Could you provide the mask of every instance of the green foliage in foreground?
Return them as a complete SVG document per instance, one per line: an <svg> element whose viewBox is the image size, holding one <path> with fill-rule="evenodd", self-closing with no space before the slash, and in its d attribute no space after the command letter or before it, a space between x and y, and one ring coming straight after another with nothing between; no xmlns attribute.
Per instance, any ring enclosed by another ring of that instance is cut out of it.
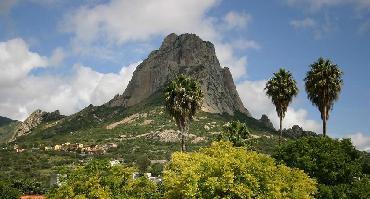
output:
<svg viewBox="0 0 370 199"><path fill-rule="evenodd" d="M245 123L243 123L239 121L233 121L229 123L224 127L223 131L218 138L219 142L221 140L229 141L234 144L232 145L237 147L244 146L247 144L247 139L249 138L250 132Z"/></svg>
<svg viewBox="0 0 370 199"><path fill-rule="evenodd" d="M315 180L309 178L303 171L276 164L274 160L268 156L254 152L248 151L242 148L233 147L230 142L215 142L209 147L200 149L199 152L183 153L178 152L174 153L171 160L164 170L163 183L156 184L145 177L141 177L137 179L133 179L132 175L136 168L119 165L111 166L108 161L94 160L83 166L78 166L72 169L65 169L60 173L65 175L61 180L61 185L52 189L48 194L48 198L97 198L95 199L106 198L200 198L312 198L316 191L316 184Z"/></svg>
<svg viewBox="0 0 370 199"><path fill-rule="evenodd" d="M83 166L79 166L71 170L65 169L61 174L66 176L61 179L61 185L52 189L48 194L49 198L63 199L68 198L85 199L92 198L96 199L119 198L155 198L157 193L156 185L144 176L134 180L132 175L135 170L134 168L121 165L110 166L109 161L102 161L94 160Z"/></svg>
<svg viewBox="0 0 370 199"><path fill-rule="evenodd" d="M349 139L338 140L325 137L308 137L290 142L282 146L274 156L278 160L282 161L289 166L302 169L312 177L316 178L320 184L318 198L370 198L369 174L367 169L369 166L368 160L366 164L366 160L367 156L356 150Z"/></svg>
<svg viewBox="0 0 370 199"><path fill-rule="evenodd" d="M286 166L276 164L274 160L269 156L246 150L242 148L233 147L231 143L227 142L215 142L209 147L201 149L199 152L185 153L178 152L174 153L170 162L166 167L164 173L164 182L165 198L312 198L316 190L316 182L308 177L303 171L296 169L292 169Z"/></svg>
<svg viewBox="0 0 370 199"><path fill-rule="evenodd" d="M13 187L12 183L9 182L4 180L0 180L0 195L2 199L15 199L20 197L21 193L19 190Z"/></svg>

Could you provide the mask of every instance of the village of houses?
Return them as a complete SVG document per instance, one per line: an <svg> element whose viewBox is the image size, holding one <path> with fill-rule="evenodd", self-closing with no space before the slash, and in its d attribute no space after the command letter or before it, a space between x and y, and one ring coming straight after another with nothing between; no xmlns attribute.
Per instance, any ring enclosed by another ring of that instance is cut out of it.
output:
<svg viewBox="0 0 370 199"><path fill-rule="evenodd" d="M100 145L95 144L93 145L85 145L81 143L76 143L72 144L69 142L68 142L61 144L57 144L53 146L46 146L41 148L39 147L34 147L30 149L33 150L37 150L54 151L58 151L71 152L78 153L82 155L102 155L106 153L109 149L113 149L117 148L118 145L115 143L111 143ZM27 149L21 147L16 144L12 147L17 153L21 153L27 150ZM4 151L7 148L3 148Z"/></svg>

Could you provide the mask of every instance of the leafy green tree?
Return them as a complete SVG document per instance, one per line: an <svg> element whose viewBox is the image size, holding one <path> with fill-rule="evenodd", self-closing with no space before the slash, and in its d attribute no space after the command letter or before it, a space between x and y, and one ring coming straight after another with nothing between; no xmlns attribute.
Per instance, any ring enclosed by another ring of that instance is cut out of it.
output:
<svg viewBox="0 0 370 199"><path fill-rule="evenodd" d="M138 167L140 172L143 173L145 173L150 165L151 163L151 162L147 155L146 154L142 154L144 155L141 155L137 158L136 163L137 167Z"/></svg>
<svg viewBox="0 0 370 199"><path fill-rule="evenodd" d="M233 147L231 142L214 142L210 147L204 148L198 152L186 153L175 152L172 156L171 162L165 167L163 183L164 181L165 198L232 198L312 198L316 190L316 184L315 180L309 178L303 171L296 169L292 169L286 166L277 164L274 159L266 155L251 151L248 151L243 148Z"/></svg>
<svg viewBox="0 0 370 199"><path fill-rule="evenodd" d="M342 77L343 73L337 65L331 62L331 60L320 57L317 61L310 65L310 71L308 71L304 80L305 82L305 88L309 98L313 105L317 106L321 114L321 118L323 122L323 135L326 136L326 124L329 117L329 113L333 108L334 102L338 99L343 83Z"/></svg>
<svg viewBox="0 0 370 199"><path fill-rule="evenodd" d="M282 133L282 121L285 116L285 114L289 105L292 101L294 96L298 95L298 89L296 85L296 82L293 77L291 73L283 68L280 68L278 72L273 74L275 75L272 78L267 81L265 89L266 91L267 96L269 96L275 106L277 114L280 120L279 139L279 144L281 139Z"/></svg>
<svg viewBox="0 0 370 199"><path fill-rule="evenodd" d="M156 198L157 191L156 184L145 177L142 177L137 179L133 179L133 173L135 169L131 167L127 167L123 165L117 165L111 166L108 161L94 160L83 166L78 166L72 169L65 169L60 172L65 176L61 178L61 185L50 190L48 194L48 198L58 198L62 199L67 198L76 198L83 199L92 198L96 199L117 198Z"/></svg>
<svg viewBox="0 0 370 199"><path fill-rule="evenodd" d="M250 134L249 130L246 125L246 124L239 121L232 121L225 126L222 133L220 135L218 139L219 141L222 140L230 141L235 147L245 146L245 145Z"/></svg>
<svg viewBox="0 0 370 199"><path fill-rule="evenodd" d="M200 85L198 82L187 76L181 75L171 82L165 90L164 94L165 98L166 107L171 116L174 118L178 127L181 132L181 151L185 151L185 134L188 130L188 126L190 122L193 118L196 113L201 107L203 96Z"/></svg>
<svg viewBox="0 0 370 199"><path fill-rule="evenodd" d="M318 198L365 198L360 195L369 195L365 192L370 188L366 188L369 183L368 174L364 173L362 154L356 150L349 139L338 140L327 137L305 137L298 140L289 142L281 146L273 156L273 157L291 167L302 169L312 177L316 178L320 184ZM352 197L347 197L351 195Z"/></svg>
<svg viewBox="0 0 370 199"><path fill-rule="evenodd" d="M12 183L8 182L10 181L0 180L0 195L2 199L17 199L19 198L21 194L20 190L17 189L12 186Z"/></svg>

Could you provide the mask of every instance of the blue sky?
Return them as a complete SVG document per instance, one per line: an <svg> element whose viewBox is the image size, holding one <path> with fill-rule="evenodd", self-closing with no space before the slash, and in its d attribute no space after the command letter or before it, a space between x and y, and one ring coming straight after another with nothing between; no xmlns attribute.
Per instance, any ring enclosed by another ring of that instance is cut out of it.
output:
<svg viewBox="0 0 370 199"><path fill-rule="evenodd" d="M33 111L38 108L48 111L58 109L65 114L71 114L90 104L101 105L116 94L123 92L136 66L153 50L159 47L164 37L172 32L179 34L187 32L196 33L202 38L215 44L217 54L222 65L230 67L240 95L245 105L256 118L266 113L277 125L277 117L272 105L263 92L264 82L282 65L291 71L299 84L300 93L293 103L283 124L288 127L297 123L305 128L320 132L321 124L318 110L307 100L302 82L309 65L321 56L329 58L344 70L344 85L342 93L331 114L328 126L329 135L336 137L351 137L359 148L370 150L370 0L278 0L270 1L245 0L223 1L219 0L185 1L160 0L156 1L102 0L87 1L37 0L2 0L0 4L0 90L0 115L22 120Z"/></svg>

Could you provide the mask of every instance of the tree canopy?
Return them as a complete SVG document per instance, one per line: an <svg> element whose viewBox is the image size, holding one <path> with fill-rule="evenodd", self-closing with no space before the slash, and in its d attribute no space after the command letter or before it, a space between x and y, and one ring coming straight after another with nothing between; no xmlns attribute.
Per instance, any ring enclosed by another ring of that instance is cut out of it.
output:
<svg viewBox="0 0 370 199"><path fill-rule="evenodd" d="M61 170L61 182L59 187L56 187L50 190L47 197L59 199L69 198L88 199L93 198L98 199L117 198L155 198L156 191L157 189L156 184L145 177L141 177L138 179L133 179L134 168L121 165L117 165L111 166L108 161L94 160L83 166L78 166L72 169L67 169Z"/></svg>
<svg viewBox="0 0 370 199"><path fill-rule="evenodd" d="M360 152L356 150L349 139L338 140L327 137L305 137L297 140L289 142L281 146L273 157L291 167L302 169L312 177L316 178L320 184L318 198L368 198L370 191L370 186L366 190L366 185L370 184L366 167L370 166L366 162L366 157ZM362 197L366 194L366 197Z"/></svg>
<svg viewBox="0 0 370 199"><path fill-rule="evenodd" d="M309 178L303 171L296 169L292 169L286 166L278 164L271 157L241 148L233 147L230 142L214 142L210 147L204 148L198 152L184 153L174 153L170 162L166 167L164 174L164 178L165 198L313 198L313 195L316 191L316 184L315 180Z"/></svg>
<svg viewBox="0 0 370 199"><path fill-rule="evenodd" d="M245 123L243 123L239 121L232 121L228 123L227 123L223 130L219 136L218 140L224 140L229 141L234 144L233 145L238 147L243 146L247 143L247 139L249 138L250 134L250 132Z"/></svg>

